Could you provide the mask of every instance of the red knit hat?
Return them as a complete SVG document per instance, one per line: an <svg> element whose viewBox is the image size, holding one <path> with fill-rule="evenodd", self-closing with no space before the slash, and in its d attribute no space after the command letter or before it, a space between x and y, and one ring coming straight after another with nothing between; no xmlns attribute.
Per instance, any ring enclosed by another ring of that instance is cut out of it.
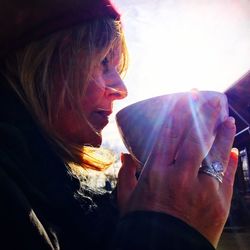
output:
<svg viewBox="0 0 250 250"><path fill-rule="evenodd" d="M36 39L39 39L45 36L61 29L67 28L71 26L76 25L88 20L100 17L107 16L111 17L115 19L120 19L120 15L110 0L1 0L0 6L0 58L12 50L15 50Z"/></svg>

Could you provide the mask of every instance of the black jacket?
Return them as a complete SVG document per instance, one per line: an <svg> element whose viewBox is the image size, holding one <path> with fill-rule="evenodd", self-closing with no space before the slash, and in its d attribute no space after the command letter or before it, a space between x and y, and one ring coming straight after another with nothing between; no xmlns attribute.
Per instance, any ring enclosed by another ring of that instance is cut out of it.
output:
<svg viewBox="0 0 250 250"><path fill-rule="evenodd" d="M210 250L214 249L202 235L180 220L168 215L154 212L134 212L120 219L113 194L108 193L99 193L93 190L80 190L80 182L70 174L66 166L53 150L43 133L39 128L14 92L5 84L1 77L0 86L0 196L1 201L0 208L0 249L20 250L59 249L65 250L84 249L106 249L135 250L163 249L167 250L194 249Z"/></svg>

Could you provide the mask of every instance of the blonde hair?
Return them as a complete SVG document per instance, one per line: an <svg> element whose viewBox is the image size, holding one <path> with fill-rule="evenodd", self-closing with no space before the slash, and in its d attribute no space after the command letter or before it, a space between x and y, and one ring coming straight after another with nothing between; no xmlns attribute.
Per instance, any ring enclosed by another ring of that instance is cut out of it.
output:
<svg viewBox="0 0 250 250"><path fill-rule="evenodd" d="M87 85L90 79L90 75L94 66L102 60L108 52L120 43L122 48L122 54L119 66L119 73L122 75L126 72L128 63L128 56L122 26L120 22L109 18L102 18L87 22L81 25L57 32L41 40L32 42L24 48L18 51L6 58L3 72L8 81L34 117L38 122L41 128L45 131L60 157L65 161L79 164L87 168L98 170L106 169L113 161L112 155L110 154L97 153L97 149L90 147L70 144L53 129L52 117L66 102L75 110L79 111L79 117L85 119L82 114L82 109L80 101L86 90ZM56 93L57 106L55 110L55 81L54 76L59 73L64 81L60 94Z"/></svg>

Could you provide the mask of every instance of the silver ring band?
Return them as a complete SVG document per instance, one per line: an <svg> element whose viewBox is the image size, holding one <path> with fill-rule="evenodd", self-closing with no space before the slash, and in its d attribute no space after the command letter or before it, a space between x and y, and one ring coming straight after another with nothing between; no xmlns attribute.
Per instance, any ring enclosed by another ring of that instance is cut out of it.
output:
<svg viewBox="0 0 250 250"><path fill-rule="evenodd" d="M221 184L223 181L223 175L224 177L223 171L223 167L222 163L218 161L215 161L210 164L206 165L202 165L199 170L199 173L203 173L213 177L216 178Z"/></svg>

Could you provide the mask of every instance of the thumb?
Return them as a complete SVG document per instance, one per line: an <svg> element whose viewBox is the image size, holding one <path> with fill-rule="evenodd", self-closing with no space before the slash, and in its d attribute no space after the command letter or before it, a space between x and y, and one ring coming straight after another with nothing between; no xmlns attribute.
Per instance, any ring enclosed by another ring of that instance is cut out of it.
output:
<svg viewBox="0 0 250 250"><path fill-rule="evenodd" d="M121 153L121 159L122 165L118 175L117 191L117 195L118 203L121 213L122 212L126 210L126 207L130 197L134 190L137 184L136 174L136 170L138 166L138 165L133 159L130 154L125 154Z"/></svg>

